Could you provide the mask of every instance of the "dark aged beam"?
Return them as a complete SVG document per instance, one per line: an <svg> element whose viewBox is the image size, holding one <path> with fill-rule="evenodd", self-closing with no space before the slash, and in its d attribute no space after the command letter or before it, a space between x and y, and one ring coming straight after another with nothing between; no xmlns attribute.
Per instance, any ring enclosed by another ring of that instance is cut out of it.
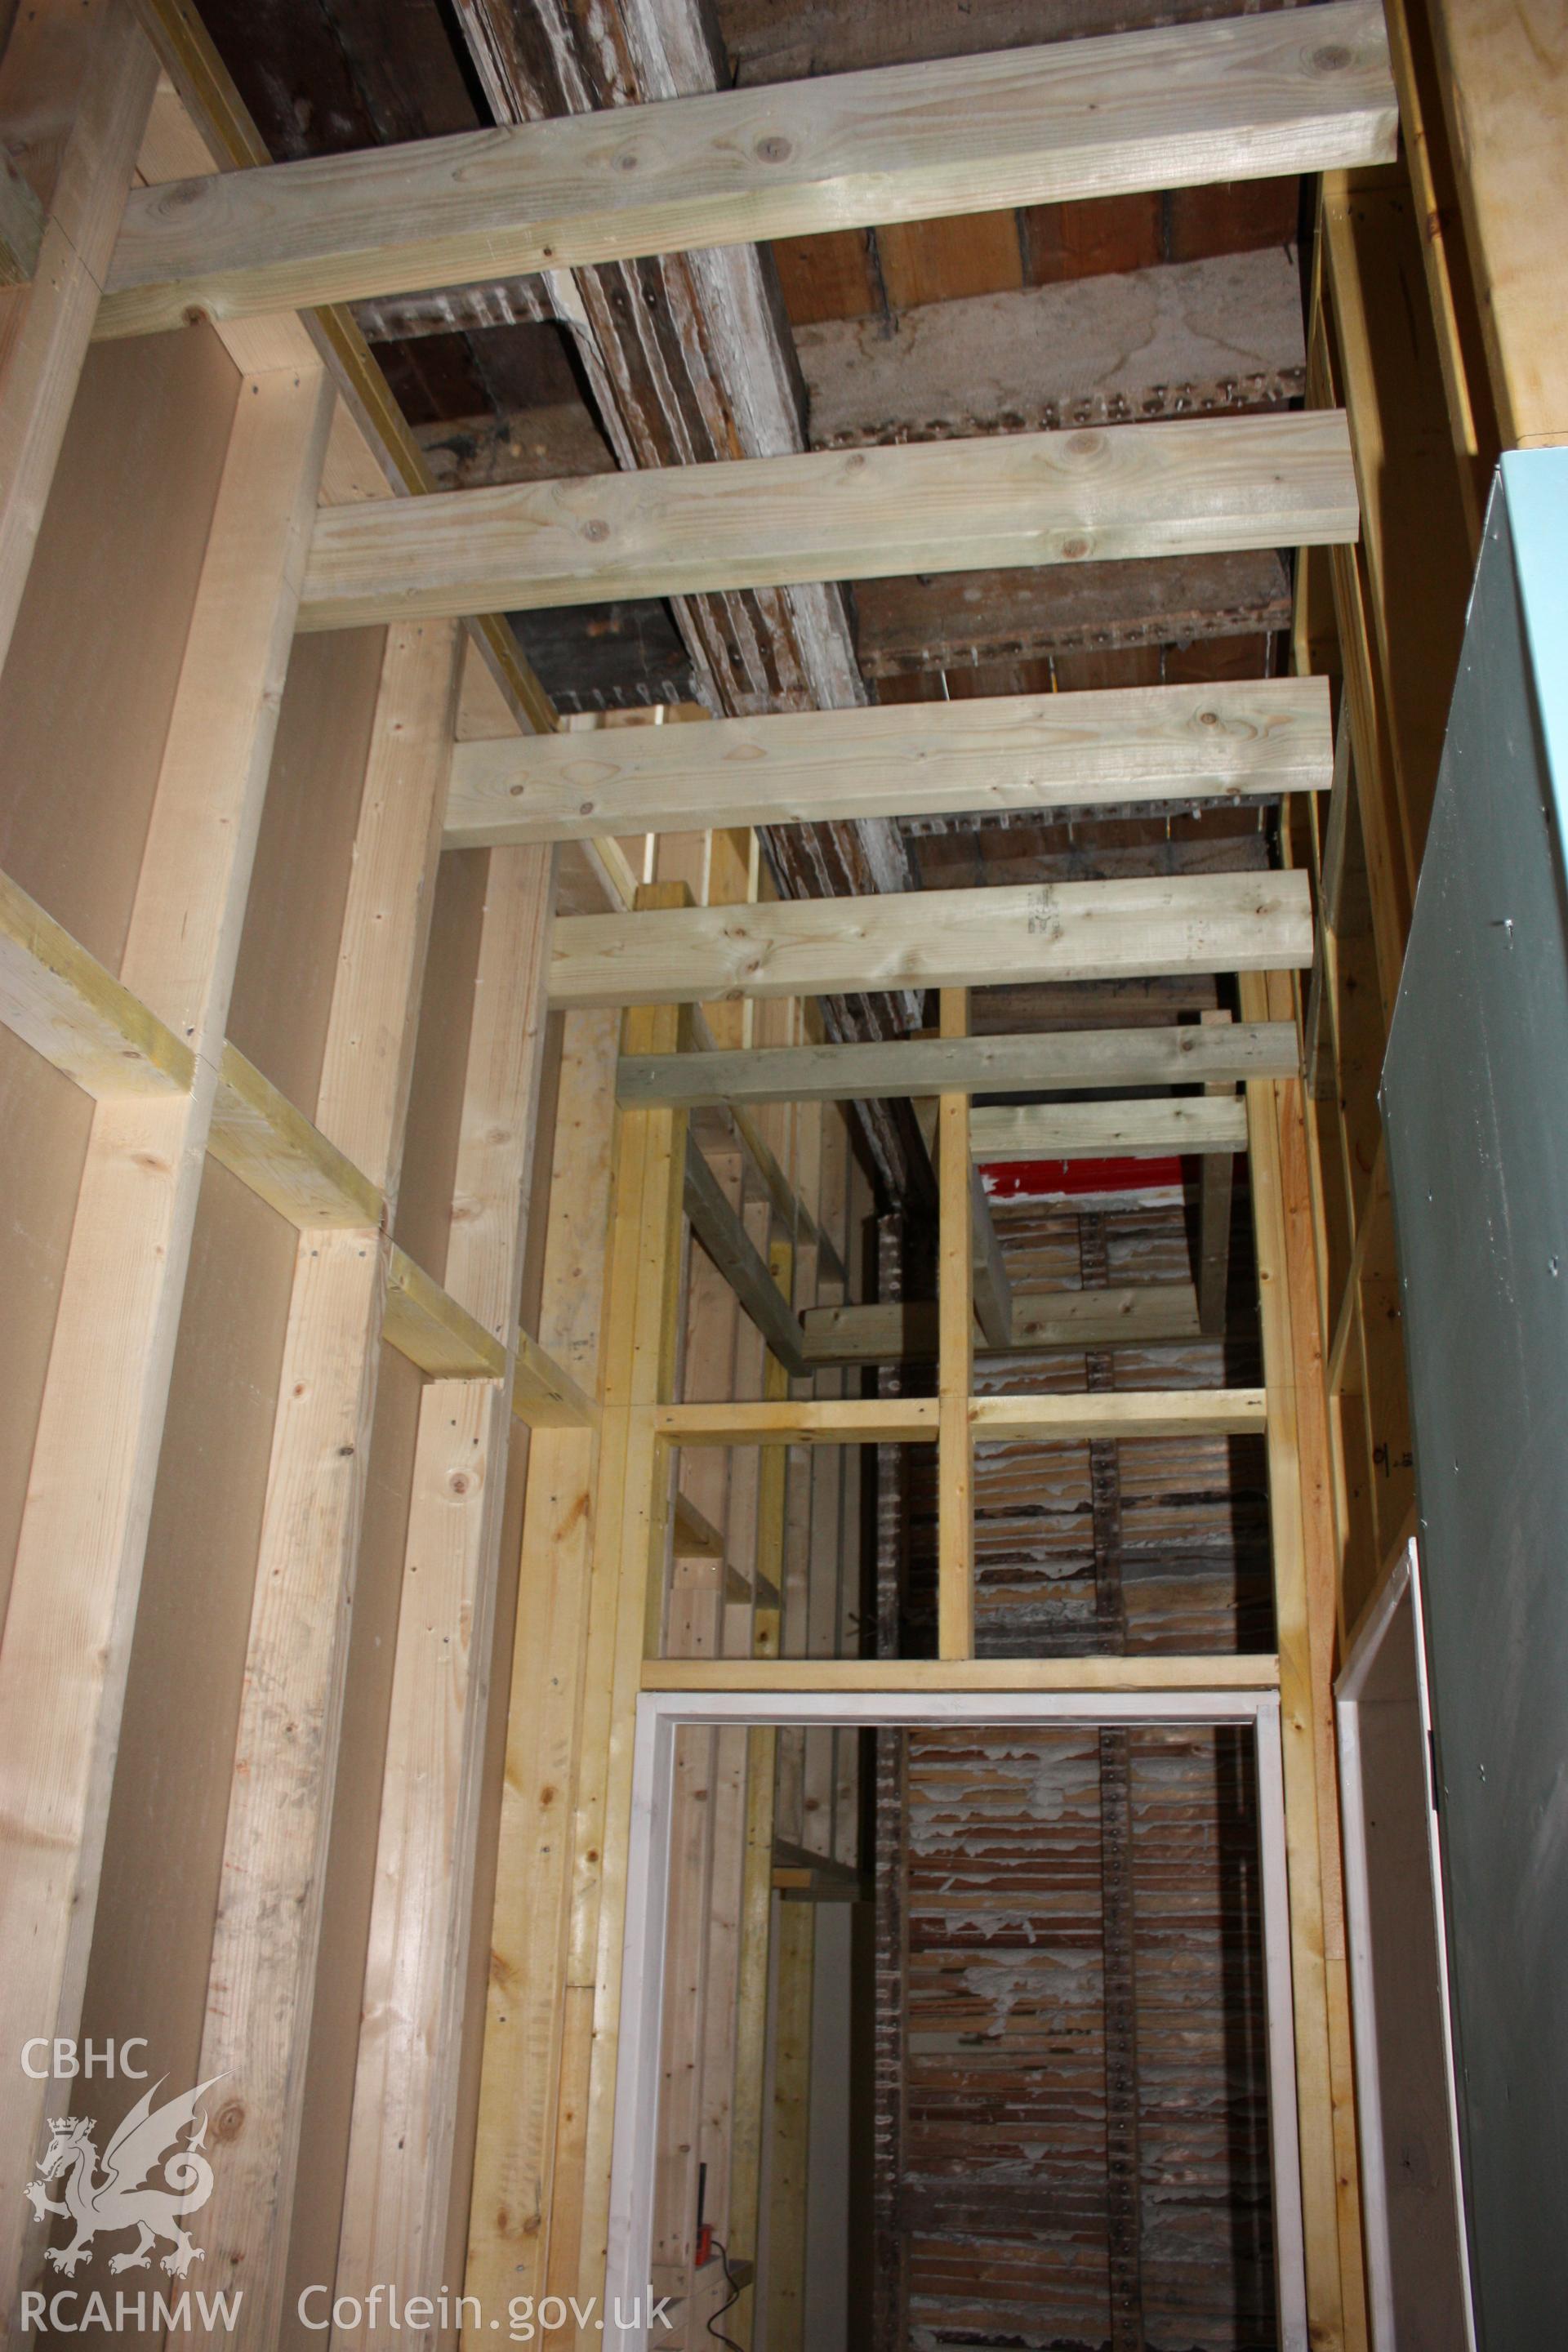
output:
<svg viewBox="0 0 1568 2352"><path fill-rule="evenodd" d="M859 581L856 584L861 663L871 679L1097 650L1112 650L1275 632L1291 625L1290 585L1284 563L1272 549L1084 563L1072 569L996 570Z"/></svg>
<svg viewBox="0 0 1568 2352"><path fill-rule="evenodd" d="M549 273L545 281L555 313L572 327L605 433L622 467L634 469L738 456L776 456L805 448L805 398L770 253L752 245ZM727 68L701 0L610 0L592 16L542 0L455 0L455 13L498 122L518 122L711 90L727 82ZM866 700L843 589L826 583L676 598L673 607L706 703L720 715L854 706ZM766 833L763 848L784 896L862 895L910 887L909 854L893 824L872 819ZM861 1115L867 1141L883 1182L894 1196L924 1190L921 1156L908 1116L879 1103ZM898 1037L917 1021L909 997L824 997L824 1022L836 1042Z"/></svg>

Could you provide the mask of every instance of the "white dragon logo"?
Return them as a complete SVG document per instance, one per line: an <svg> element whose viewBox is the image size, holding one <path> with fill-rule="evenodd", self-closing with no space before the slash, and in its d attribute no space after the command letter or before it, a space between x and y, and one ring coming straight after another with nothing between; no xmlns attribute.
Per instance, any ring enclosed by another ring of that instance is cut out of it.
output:
<svg viewBox="0 0 1568 2352"><path fill-rule="evenodd" d="M110 2259L110 2273L149 2267L152 2251L160 2241L170 2241L174 2250L161 2261L163 2271L182 2278L204 2250L195 2246L176 2218L200 2209L211 2195L215 2179L210 2163L200 2152L206 2134L206 2116L197 2112L203 2095L221 2075L151 2111L163 2078L146 2092L120 2125L103 2155L101 2178L91 2117L51 2118L51 2137L36 2179L24 2190L37 2220L57 2214L74 2221L77 2234L68 2247L47 2250L46 2260L69 2276L85 2257L96 2234L137 2230L137 2245ZM46 2185L64 2176L62 2201L48 2199ZM161 2168L164 2185L142 2185ZM177 2146L182 2132L195 2128L187 2146Z"/></svg>

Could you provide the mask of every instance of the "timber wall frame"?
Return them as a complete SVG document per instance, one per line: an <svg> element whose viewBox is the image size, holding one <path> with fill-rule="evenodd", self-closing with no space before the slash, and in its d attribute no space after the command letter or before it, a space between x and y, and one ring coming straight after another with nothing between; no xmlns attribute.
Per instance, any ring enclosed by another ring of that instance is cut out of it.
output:
<svg viewBox="0 0 1568 2352"><path fill-rule="evenodd" d="M1144 968L1241 971L1241 1019L1209 1083L1244 1083L1263 1305L1261 1393L1097 1397L1076 1409L1099 1430L1215 1415L1267 1433L1274 1544L1306 2305L1316 2343L1364 2343L1330 1689L1336 1642L1397 1548L1409 1507L1376 1166L1364 1166L1342 980L1360 953L1389 1004L1419 854L1426 748L1418 711L1441 700L1421 647L1397 634L1404 507L1380 466L1399 420L1379 408L1377 278L1423 276L1436 370L1411 388L1454 456L1446 586L1460 605L1493 442L1563 438L1568 413L1541 237L1552 210L1519 175L1563 158L1495 130L1500 100L1526 108L1537 87L1507 27L1481 48L1460 0L1390 0L1409 186L1378 10L1356 0L973 66L862 77L765 102L824 110L811 133L840 157L810 185L765 134L742 190L683 184L637 219L616 166L662 110L483 137L526 171L563 131L561 217L577 255L1250 173L1328 169L1312 341L1316 411L693 470L561 500L520 567L515 528L541 522L537 494L430 496L430 477L347 311L334 305L460 274L496 219L453 227L437 254L380 194L386 156L273 168L200 29L174 0L25 10L0 61L0 121L40 127L0 191L0 659L76 684L75 634L113 533L92 539L91 443L121 387L184 421L153 449L164 592L126 625L143 673L85 671L58 737L60 841L0 887L7 1122L47 1277L18 1291L4 1504L16 1542L0 1675L0 1756L16 1833L5 1852L6 1916L26 1924L0 1990L0 2033L142 2032L154 2010L174 2064L237 2078L209 2221L247 2296L241 2341L270 2347L300 2265L407 2284L516 2269L480 2208L523 2168L485 1963L495 1868L534 1867L547 1777L564 1760L573 1833L555 1855L527 1963L540 2285L598 2295L609 2242L617 2031L640 1695L673 1673L747 1727L742 1899L765 1910L772 1886L776 1675L889 1705L885 1668L838 1658L843 1623L815 1624L810 1659L778 1659L801 1496L837 1451L821 1435L933 1441L940 1451L942 1658L897 1671L991 1700L1010 1685L973 1658L973 1530L966 1508L975 1435L1073 1420L971 1398L976 1315L995 1309L977 1272L963 990L995 976L979 930L1011 913L1008 975ZM1199 698L1082 698L1096 782L1091 794L1291 795L1296 873L1090 900L1064 891L919 913L938 951L927 961L892 902L856 902L884 935L841 963L844 986L941 985L941 1049L830 1090L934 1095L942 1180L939 1391L929 1412L836 1394L830 1367L809 1400L763 1354L739 1402L676 1396L687 1122L692 1106L655 1064L772 1066L771 1104L733 1103L736 1213L789 1316L830 1316L861 1302L805 1164L756 1124L783 1102L808 1100L826 1048L782 1016L816 969L823 910L768 905L727 833L806 818L855 762L858 807L900 807L897 774L912 747L943 779L908 805L932 810L1060 803L1088 742L1063 744L1061 709L758 721L739 800L716 759L658 804L665 902L639 909L616 836L663 744L621 736L574 803L585 737L542 740L555 715L492 614L510 601L827 574L922 488L943 524L889 548L884 569L1304 543L1297 667L1341 672L1349 719L1333 793L1325 696L1306 678ZM316 684L363 724L327 741L342 895L312 932L314 1045L283 1051L286 1022L265 1009L298 908L279 837ZM658 1657L670 1640L671 1559L713 1560L698 1443L756 1440L745 1656ZM159 1735L171 1688L216 1808L183 1815L188 1851L121 1837L117 1762ZM6 2100L0 2195L12 2309L42 2242L21 2237L44 2087ZM488 1697L533 1608L573 1664L570 1688L544 1711L525 1675L508 1727ZM205 1543L246 1602L222 1631L239 1669L226 1697L181 1612L203 1585ZM957 130L841 209L875 142L900 143L908 93ZM185 1937L176 1972L132 1946L140 1862ZM799 528L739 553L750 497L798 492ZM94 761L145 824L113 835L108 806L66 788ZM217 1513L198 1475L205 1448L246 1455ZM1192 1693L1225 1681L1215 1660L1168 1661L1164 1687ZM682 1054L680 999L708 1005L713 1055ZM1107 1677L1052 1669L1031 1685L1084 1704ZM323 2192L317 2147L341 2154L348 2194ZM421 2151L416 2168L389 2156L392 2112ZM1309 1101L1279 1033L1300 1022Z"/></svg>
<svg viewBox="0 0 1568 2352"><path fill-rule="evenodd" d="M1339 755L1333 790L1318 803L1294 803L1288 854L1311 876L1318 924L1314 971L1294 993L1307 1077L1303 1135L1331 1473L1327 1506L1335 1556L1335 1639L1342 1654L1401 1564L1415 1525L1414 1474L1391 1202L1375 1095L1414 902L1488 490L1500 452L1568 441L1568 368L1561 339L1563 269L1541 225L1568 188L1559 84L1542 81L1527 37L1504 10L1448 0L1390 0L1385 11L1404 137L1395 165L1329 173L1322 184L1309 324L1309 402L1344 411L1364 507L1361 545L1302 558L1297 582L1293 668L1328 677L1334 690Z"/></svg>

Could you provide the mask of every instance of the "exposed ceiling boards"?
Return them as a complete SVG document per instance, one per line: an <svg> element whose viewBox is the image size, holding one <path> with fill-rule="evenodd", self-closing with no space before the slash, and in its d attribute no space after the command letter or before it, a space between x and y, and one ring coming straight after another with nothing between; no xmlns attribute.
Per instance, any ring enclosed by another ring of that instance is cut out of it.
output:
<svg viewBox="0 0 1568 2352"><path fill-rule="evenodd" d="M962 56L1127 29L1192 23L1236 13L1233 0L968 0L959 8L943 0L863 0L863 5L845 6L840 0L803 0L803 5L780 6L777 0L719 0L719 22L738 83L772 82L923 58ZM1257 11L1289 4L1289 0L1252 0Z"/></svg>
<svg viewBox="0 0 1568 2352"><path fill-rule="evenodd" d="M1297 392L1301 355L1293 252L1298 186L1288 177L1138 194L787 240L772 247L794 336L809 445L1277 404ZM526 278L361 305L377 348L443 481L454 488L593 473L611 464L610 442L653 434L635 459L644 465L760 446L746 424L721 449L711 441L712 405L756 396L736 379L737 333L707 330L703 362L679 321L713 286L676 287L683 257L595 275L592 326L533 324L562 310L561 285ZM1191 677L1261 675L1268 633L1284 625L1289 590L1279 560L1263 551L1175 566L1085 567L1069 584L1045 574L969 573L855 586L860 672L886 699L950 680L985 692L1076 685L1071 655L1152 649L1161 677L1169 649L1186 647ZM221 0L213 23L279 156L328 152L399 134L426 87L440 100L430 131L466 127L449 77L426 57L434 5L371 28L342 0L297 12L327 28L322 49L303 20L259 88L251 15ZM730 617L714 632L696 603L669 621L620 604L530 618L522 634L563 709L691 698L733 645L752 680L722 698L726 709L791 707L779 591L720 595ZM721 12L736 40L727 68L742 85L887 61L946 57L1231 13L1206 1L1193 7L986 6L963 13L874 7ZM543 9L474 3L458 13L491 100L505 94L510 119L700 87L704 53L666 11L618 10L614 41L565 53ZM958 397L951 353L984 352L973 417ZM1133 684L1151 676L1146 661L1093 681ZM522 344L548 349L519 373ZM598 422L583 400L585 364Z"/></svg>
<svg viewBox="0 0 1568 2352"><path fill-rule="evenodd" d="M795 344L811 398L810 436L816 448L988 432L1121 423L1165 415L1282 404L1306 389L1299 278L1289 250L1279 246L1258 252L919 305L894 314L798 326Z"/></svg>

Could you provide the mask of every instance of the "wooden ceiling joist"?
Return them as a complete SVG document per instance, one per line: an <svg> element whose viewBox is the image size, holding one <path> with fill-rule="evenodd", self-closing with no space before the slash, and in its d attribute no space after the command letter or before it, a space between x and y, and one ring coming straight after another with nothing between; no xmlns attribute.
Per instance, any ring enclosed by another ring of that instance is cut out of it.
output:
<svg viewBox="0 0 1568 2352"><path fill-rule="evenodd" d="M940 814L966 811L1081 807L1163 799L1229 798L1328 789L1334 766L1327 679L1286 679L990 698L725 720L701 729L639 729L460 743L455 752L446 835L447 847L754 824L784 825L828 816Z"/></svg>
<svg viewBox="0 0 1568 2352"><path fill-rule="evenodd" d="M1312 953L1310 896L1304 872L927 892L856 900L806 901L561 919L552 933L551 996L558 1008L810 994L816 991L984 985L1067 978L1077 981L1195 971L1226 971L1309 967Z"/></svg>
<svg viewBox="0 0 1568 2352"><path fill-rule="evenodd" d="M1078 1087L1205 1083L1300 1076L1297 1030L1288 1021L1209 1026L1196 1024L1155 1028L1042 1033L841 1046L814 1045L673 1055L622 1056L617 1067L617 1096L625 1106L698 1108L721 1105L901 1097L913 1099L950 1092L1040 1092Z"/></svg>
<svg viewBox="0 0 1568 2352"><path fill-rule="evenodd" d="M1190 1153L1237 1153L1247 1150L1246 1105L1233 1097L1152 1098L1118 1101L976 1107L971 1116L971 1143L974 1159L983 1162L1110 1157L1163 1157Z"/></svg>
<svg viewBox="0 0 1568 2352"><path fill-rule="evenodd" d="M1381 9L1370 0L1333 0L1310 16L1254 16L784 86L763 92L730 91L349 155L317 158L132 196L111 267L100 331L122 335L174 328L197 309L221 319L308 308L511 274L863 226L1392 161L1397 116Z"/></svg>
<svg viewBox="0 0 1568 2352"><path fill-rule="evenodd" d="M1016 566L1351 541L1359 529L1356 489L1344 417L1335 411L1180 422L739 461L324 509L316 524L300 614L303 630L797 582Z"/></svg>

